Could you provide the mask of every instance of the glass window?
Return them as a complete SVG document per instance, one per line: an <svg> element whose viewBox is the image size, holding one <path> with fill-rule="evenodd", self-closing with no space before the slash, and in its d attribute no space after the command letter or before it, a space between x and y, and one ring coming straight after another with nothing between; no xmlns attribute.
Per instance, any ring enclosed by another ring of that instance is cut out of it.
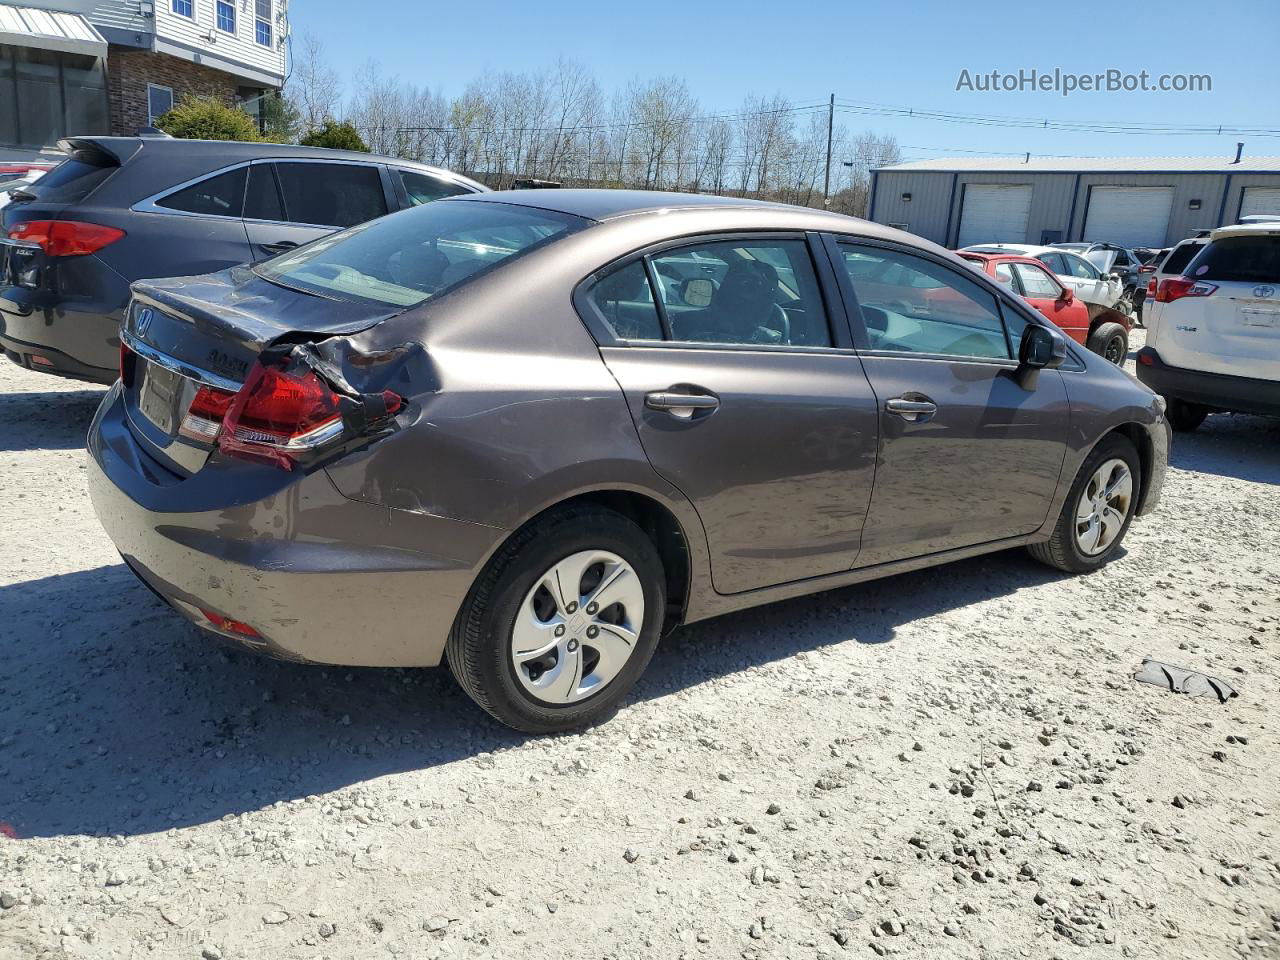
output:
<svg viewBox="0 0 1280 960"><path fill-rule="evenodd" d="M668 251L651 258L674 341L792 346L830 346L831 340L825 312L806 243L800 240L714 242Z"/></svg>
<svg viewBox="0 0 1280 960"><path fill-rule="evenodd" d="M148 84L148 111L149 115L148 124L154 127L156 120L173 108L173 92L170 87Z"/></svg>
<svg viewBox="0 0 1280 960"><path fill-rule="evenodd" d="M344 227L352 226L384 215L388 212L378 167L354 164L279 162L275 164L284 203L285 219L297 223Z"/></svg>
<svg viewBox="0 0 1280 960"><path fill-rule="evenodd" d="M1273 285L1280 282L1280 235L1269 234L1252 236L1228 236L1210 242L1187 268L1186 276L1196 280L1253 283Z"/></svg>
<svg viewBox="0 0 1280 960"><path fill-rule="evenodd" d="M610 274L594 284L588 295L589 302L613 334L620 339L633 340L663 340L660 321L643 261L637 260Z"/></svg>
<svg viewBox="0 0 1280 960"><path fill-rule="evenodd" d="M1007 359L1011 357L996 297L974 281L930 260L898 251L840 243L842 256L860 306L872 349L927 354Z"/></svg>
<svg viewBox="0 0 1280 960"><path fill-rule="evenodd" d="M1053 272L1057 274L1065 274L1068 270L1064 263L1062 255L1057 253L1046 253L1036 257L1048 267Z"/></svg>
<svg viewBox="0 0 1280 960"><path fill-rule="evenodd" d="M1199 252L1203 247L1204 243L1182 243L1172 250L1158 267L1159 272L1170 274L1181 274L1184 269Z"/></svg>
<svg viewBox="0 0 1280 960"><path fill-rule="evenodd" d="M216 21L218 29L222 31L234 34L236 29L235 10L233 3L222 0L217 0L216 5Z"/></svg>
<svg viewBox="0 0 1280 960"><path fill-rule="evenodd" d="M401 307L410 307L459 286L473 278L584 227L587 221L561 213L500 203L458 201L425 204L393 216L372 221L313 242L295 252L284 254L253 268L265 279L285 286L330 297Z"/></svg>
<svg viewBox="0 0 1280 960"><path fill-rule="evenodd" d="M1087 261L1079 257L1067 255L1063 257L1069 271L1069 275L1079 278L1086 279L1098 279L1100 275L1098 271Z"/></svg>
<svg viewBox="0 0 1280 960"><path fill-rule="evenodd" d="M472 192L464 187L431 176L400 169L398 172L407 193L410 204L416 206L442 198Z"/></svg>
<svg viewBox="0 0 1280 960"><path fill-rule="evenodd" d="M995 266L994 271L995 278L1001 283L1007 286L1013 287L1013 277L1009 263L1000 263Z"/></svg>
<svg viewBox="0 0 1280 960"><path fill-rule="evenodd" d="M266 46L272 46L272 7L271 0L255 0L255 39L257 43Z"/></svg>
<svg viewBox="0 0 1280 960"><path fill-rule="evenodd" d="M120 168L114 164L102 165L75 159L67 159L33 183L29 190L41 200L50 203L75 203L87 197L92 191Z"/></svg>
<svg viewBox="0 0 1280 960"><path fill-rule="evenodd" d="M62 127L62 103L59 70L60 55L56 52L33 48L21 48L15 54L16 94L19 110L20 142L35 145L51 144L66 132Z"/></svg>
<svg viewBox="0 0 1280 960"><path fill-rule="evenodd" d="M171 8L174 13L189 18L193 18L193 0L172 0L171 4Z"/></svg>
<svg viewBox="0 0 1280 960"><path fill-rule="evenodd" d="M1046 271L1034 265L1022 263L1016 263L1012 265L1021 282L1025 296L1031 298L1040 298L1057 299L1061 292L1059 287Z"/></svg>
<svg viewBox="0 0 1280 960"><path fill-rule="evenodd" d="M285 217L271 164L253 164L249 169L248 179L243 216L247 219L270 221L284 221Z"/></svg>
<svg viewBox="0 0 1280 960"><path fill-rule="evenodd" d="M197 214L240 218L245 190L246 168L241 167L206 179L175 192L156 202L157 206Z"/></svg>

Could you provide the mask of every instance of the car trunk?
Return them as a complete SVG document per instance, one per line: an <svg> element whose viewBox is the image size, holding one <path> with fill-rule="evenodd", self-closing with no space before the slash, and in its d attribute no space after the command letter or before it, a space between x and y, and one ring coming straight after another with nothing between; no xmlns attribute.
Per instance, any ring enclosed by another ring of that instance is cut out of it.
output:
<svg viewBox="0 0 1280 960"><path fill-rule="evenodd" d="M214 447L216 438L193 435L183 427L201 386L235 393L264 348L282 343L318 341L367 329L390 315L389 308L327 299L266 282L247 268L239 267L205 276L139 282L133 285L133 298L124 323L122 340L135 355L131 376L125 377L124 402L130 429L150 455L181 479L200 470Z"/></svg>

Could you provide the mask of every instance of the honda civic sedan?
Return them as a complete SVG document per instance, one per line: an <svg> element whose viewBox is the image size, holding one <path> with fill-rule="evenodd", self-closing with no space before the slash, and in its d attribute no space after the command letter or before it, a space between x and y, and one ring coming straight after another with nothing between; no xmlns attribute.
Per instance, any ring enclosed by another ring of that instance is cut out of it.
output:
<svg viewBox="0 0 1280 960"><path fill-rule="evenodd" d="M89 433L91 495L98 516L128 565L162 600L206 631L275 656L320 664L448 667L479 705L506 724L532 733L572 728L609 715L641 675L662 636L675 626L752 606L1017 546L1064 572L1087 573L1117 556L1130 521L1156 507L1166 469L1168 431L1160 399L1121 370L1076 345L1009 290L941 248L900 231L830 213L736 199L622 191L538 190L453 197L346 230L251 267L135 284L123 328L119 381L106 394Z"/></svg>

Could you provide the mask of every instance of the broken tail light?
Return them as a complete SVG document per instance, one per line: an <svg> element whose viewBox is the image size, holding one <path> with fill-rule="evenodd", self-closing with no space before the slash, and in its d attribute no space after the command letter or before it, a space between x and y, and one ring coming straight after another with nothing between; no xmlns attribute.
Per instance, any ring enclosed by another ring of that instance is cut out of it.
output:
<svg viewBox="0 0 1280 960"><path fill-rule="evenodd" d="M227 412L236 395L235 393L208 386L203 384L197 391L179 429L180 434L190 439L211 443L217 439Z"/></svg>
<svg viewBox="0 0 1280 960"><path fill-rule="evenodd" d="M1203 297L1211 295L1218 289L1217 285L1180 276L1162 279L1156 289L1155 296L1156 302L1167 303L1187 297Z"/></svg>
<svg viewBox="0 0 1280 960"><path fill-rule="evenodd" d="M121 338L120 344L118 368L119 378L124 386L128 387L132 385L136 360L136 354Z"/></svg>
<svg viewBox="0 0 1280 960"><path fill-rule="evenodd" d="M9 239L38 246L47 255L53 257L76 256L94 253L126 236L125 230L87 222L55 220L32 220L17 224L8 231Z"/></svg>
<svg viewBox="0 0 1280 960"><path fill-rule="evenodd" d="M201 613L211 625L219 629L251 639L261 639L260 633L253 627L243 622L229 618L210 610L200 609Z"/></svg>
<svg viewBox="0 0 1280 960"><path fill-rule="evenodd" d="M221 430L215 430L219 451L225 455L263 462L286 469L293 469L297 455L314 450L343 436L347 428L343 405L358 407L365 423L381 421L401 410L404 400L392 391L363 396L359 402L340 396L312 370L300 374L278 367L257 363L250 371L242 388L232 396L210 388L198 416L209 424L219 423ZM193 424L194 429L207 430L203 424ZM221 416L214 420L226 398Z"/></svg>

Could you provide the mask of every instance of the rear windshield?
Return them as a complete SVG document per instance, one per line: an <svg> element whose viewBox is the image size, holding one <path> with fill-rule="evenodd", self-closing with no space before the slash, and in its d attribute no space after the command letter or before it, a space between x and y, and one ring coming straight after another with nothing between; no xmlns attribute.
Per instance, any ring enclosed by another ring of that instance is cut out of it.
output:
<svg viewBox="0 0 1280 960"><path fill-rule="evenodd" d="M1172 250L1158 268L1160 272L1165 273L1180 274L1204 245L1187 243L1180 245Z"/></svg>
<svg viewBox="0 0 1280 960"><path fill-rule="evenodd" d="M88 196L93 190L120 168L115 165L100 166L73 159L66 159L30 186L23 188L25 192L35 195L41 201L51 203L76 203Z"/></svg>
<svg viewBox="0 0 1280 960"><path fill-rule="evenodd" d="M413 306L455 287L501 263L508 262L587 225L588 221L561 213L498 202L442 201L420 206L337 233L255 266L255 272L269 281L322 296L401 307Z"/></svg>
<svg viewBox="0 0 1280 960"><path fill-rule="evenodd" d="M1186 275L1197 280L1272 284L1280 283L1280 235L1226 237L1210 242L1187 268Z"/></svg>

